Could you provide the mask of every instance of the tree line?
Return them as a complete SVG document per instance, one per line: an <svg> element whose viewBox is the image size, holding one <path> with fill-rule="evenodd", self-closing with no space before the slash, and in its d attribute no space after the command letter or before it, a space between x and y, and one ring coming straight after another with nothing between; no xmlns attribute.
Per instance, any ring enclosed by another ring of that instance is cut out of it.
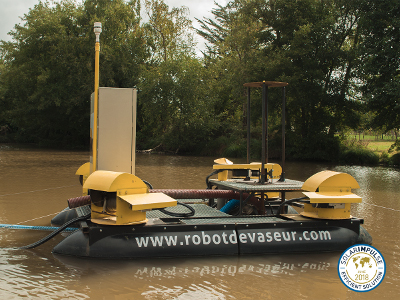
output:
<svg viewBox="0 0 400 300"><path fill-rule="evenodd" d="M138 89L137 134L137 149L153 149L182 154L246 156L246 91L243 87L244 83L263 80L288 82L286 112L286 142L288 159L337 160L343 150L343 134L349 130L376 129L387 131L400 128L400 0L232 0L226 5L215 4L212 12L214 17L199 19L200 29L194 29L186 7L170 7L162 0L87 0L82 3L72 0L62 0L56 3L46 1L38 2L9 33L13 40L0 42L0 141L33 143L49 147L88 148L90 99L94 80L94 45L93 22L102 22L100 65L100 86L119 87L134 87ZM281 137L281 90L271 88L270 92L269 137L270 153L280 153ZM261 146L261 91L255 89L252 93L251 116L253 157L259 157ZM197 56L195 39L198 34L208 42L201 58Z"/></svg>

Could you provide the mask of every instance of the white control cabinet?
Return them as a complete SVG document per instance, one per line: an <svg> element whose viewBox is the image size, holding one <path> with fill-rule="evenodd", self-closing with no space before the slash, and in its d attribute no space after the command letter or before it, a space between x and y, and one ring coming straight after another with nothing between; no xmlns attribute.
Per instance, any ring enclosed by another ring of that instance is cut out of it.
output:
<svg viewBox="0 0 400 300"><path fill-rule="evenodd" d="M97 170L103 170L135 174L136 127L136 121L137 93L136 89L130 88L115 88L99 87L98 118ZM91 139L93 138L94 102L94 96L92 93L91 102ZM91 173L92 171L94 145L92 145L92 151L90 159L91 163Z"/></svg>

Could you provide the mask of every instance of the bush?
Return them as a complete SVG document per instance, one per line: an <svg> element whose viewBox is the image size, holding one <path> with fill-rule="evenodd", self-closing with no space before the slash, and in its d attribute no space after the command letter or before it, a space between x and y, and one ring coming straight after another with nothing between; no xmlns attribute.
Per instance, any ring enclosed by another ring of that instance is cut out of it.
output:
<svg viewBox="0 0 400 300"><path fill-rule="evenodd" d="M394 154L390 159L390 162L391 164L399 166L400 164L400 153L398 153Z"/></svg>
<svg viewBox="0 0 400 300"><path fill-rule="evenodd" d="M383 151L380 156L380 160L379 158L380 163L386 165L391 164L391 159L388 153L389 152Z"/></svg>
<svg viewBox="0 0 400 300"><path fill-rule="evenodd" d="M353 165L377 165L379 162L379 155L357 143L351 143L346 145L342 144L341 152L339 158L341 163Z"/></svg>
<svg viewBox="0 0 400 300"><path fill-rule="evenodd" d="M228 157L232 157L236 158L238 157L243 158L241 157L246 157L247 153L247 151L246 144L234 142L228 145L228 146L223 153L224 156Z"/></svg>
<svg viewBox="0 0 400 300"><path fill-rule="evenodd" d="M340 143L339 138L322 133L317 134L310 136L306 138L302 138L293 134L289 132L286 139L286 158L290 160L321 161L334 162L338 160L338 156L340 153Z"/></svg>

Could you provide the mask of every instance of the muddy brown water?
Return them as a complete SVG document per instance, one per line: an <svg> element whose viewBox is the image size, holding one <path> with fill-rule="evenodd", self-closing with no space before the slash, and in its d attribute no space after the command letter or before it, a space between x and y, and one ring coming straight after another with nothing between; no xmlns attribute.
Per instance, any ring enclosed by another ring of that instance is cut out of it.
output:
<svg viewBox="0 0 400 300"><path fill-rule="evenodd" d="M6 248L30 244L44 237L49 232L0 228L0 299L207 299L397 299L400 292L400 184L399 169L378 167L338 166L304 163L287 163L286 178L304 180L316 172L327 169L347 172L356 178L362 188L354 192L363 197L363 203L353 205L351 214L365 219L365 227L373 237L373 244L383 255L387 265L386 275L380 286L368 293L357 293L346 288L339 279L336 266L341 253L278 254L273 255L181 258L126 260L105 260L83 259L53 255L50 250L64 238L63 234L33 250L14 250ZM34 150L0 145L0 224L49 225L52 217L67 206L66 199L81 195L81 189L75 172L80 165L88 161L89 152L77 152ZM212 170L213 157L190 157L138 154L136 160L136 176L153 183L154 188L205 188L205 178Z"/></svg>

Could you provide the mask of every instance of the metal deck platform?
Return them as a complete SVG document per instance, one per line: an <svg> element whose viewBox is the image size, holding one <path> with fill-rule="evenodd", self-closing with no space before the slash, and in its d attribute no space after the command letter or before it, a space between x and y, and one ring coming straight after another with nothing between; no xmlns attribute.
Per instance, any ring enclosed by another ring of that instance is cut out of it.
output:
<svg viewBox="0 0 400 300"><path fill-rule="evenodd" d="M267 183L261 184L255 181L233 180L233 179L225 181L221 181L214 179L210 179L210 183L215 186L221 189L232 190L240 192L248 192L246 193L255 192L283 192L300 191L302 190L302 186L304 182L293 180L287 179L284 181L273 180Z"/></svg>
<svg viewBox="0 0 400 300"><path fill-rule="evenodd" d="M274 217L254 216L256 217L235 217L229 216L231 217L212 218L194 219L183 219L180 221L184 224L192 225L201 224L237 224L242 223L246 224L253 223L269 223L284 222L288 222L285 220L280 218Z"/></svg>
<svg viewBox="0 0 400 300"><path fill-rule="evenodd" d="M212 208L205 204L189 204L195 211L195 213L193 217L231 217L230 215L220 211L214 208ZM152 210L147 212L146 213L146 217L149 218L161 218L165 219L170 218L175 218L176 220L176 217L172 217L166 214L159 210ZM177 213L186 213L191 212L186 207L179 205L176 206L167 208L166 210L170 212Z"/></svg>

